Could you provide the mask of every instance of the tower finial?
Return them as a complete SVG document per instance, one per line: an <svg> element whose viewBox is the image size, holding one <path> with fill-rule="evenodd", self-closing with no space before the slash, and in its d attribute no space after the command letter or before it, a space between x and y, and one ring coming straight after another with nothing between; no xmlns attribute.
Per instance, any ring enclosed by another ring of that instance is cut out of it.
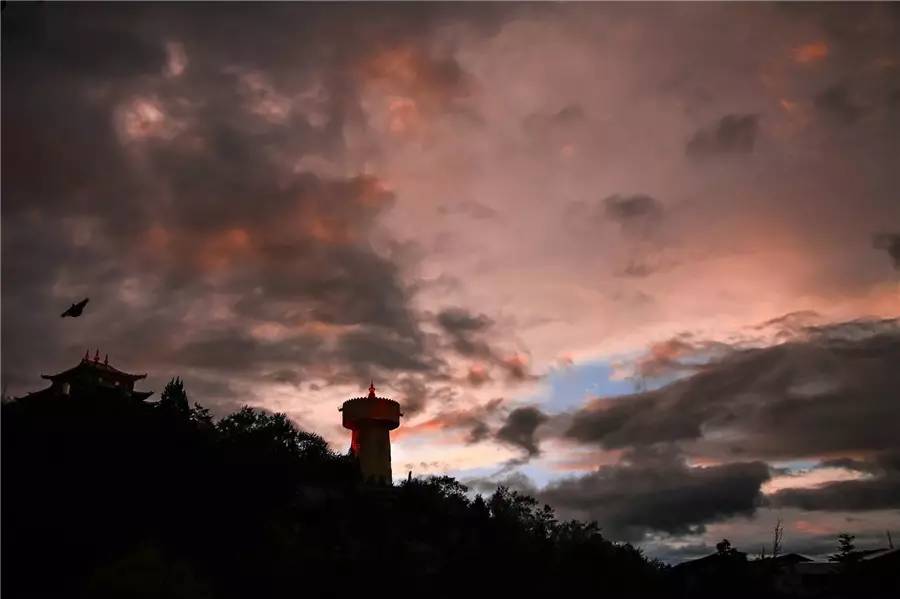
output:
<svg viewBox="0 0 900 599"><path fill-rule="evenodd" d="M94 358L93 362L99 362L99 349L98 347L95 351Z"/></svg>
<svg viewBox="0 0 900 599"><path fill-rule="evenodd" d="M368 398L372 399L376 398L374 382L374 380L373 379L368 390L369 392Z"/></svg>
<svg viewBox="0 0 900 599"><path fill-rule="evenodd" d="M85 362L89 361L89 349L86 349L86 351L83 360Z"/></svg>
<svg viewBox="0 0 900 599"><path fill-rule="evenodd" d="M104 361L104 365L108 365L108 352L105 356Z"/></svg>

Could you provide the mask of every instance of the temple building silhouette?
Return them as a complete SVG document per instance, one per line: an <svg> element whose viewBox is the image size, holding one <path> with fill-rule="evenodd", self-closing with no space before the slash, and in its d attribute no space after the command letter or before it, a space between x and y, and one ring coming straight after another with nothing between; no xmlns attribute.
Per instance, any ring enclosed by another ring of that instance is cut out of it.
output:
<svg viewBox="0 0 900 599"><path fill-rule="evenodd" d="M360 472L364 481L385 485L392 484L390 431L399 427L402 414L399 403L389 398L377 396L373 380L368 390L368 396L352 398L344 402L340 408L343 426L352 431L350 451L358 460ZM135 390L135 383L146 378L147 374L134 374L122 371L109 364L108 354L101 362L99 350L95 350L93 359L88 351L77 365L61 372L49 375L42 374L41 378L50 381L50 387L25 395L29 399L61 398L88 399L111 397L141 402L151 396L154 392Z"/></svg>
<svg viewBox="0 0 900 599"><path fill-rule="evenodd" d="M152 395L153 391L135 391L134 386L136 381L146 378L147 374L131 374L117 369L109 364L108 354L101 363L98 349L91 360L87 351L78 365L57 374L40 376L50 382L50 387L27 394L27 398L71 397L76 398L85 397L92 398L108 396L117 396L137 401L143 401Z"/></svg>
<svg viewBox="0 0 900 599"><path fill-rule="evenodd" d="M390 436L389 431L398 428L401 414L399 403L391 399L376 396L374 380L368 390L368 396L348 399L339 410L343 415L343 426L352 431L350 450L358 459L363 480L383 484L392 484Z"/></svg>

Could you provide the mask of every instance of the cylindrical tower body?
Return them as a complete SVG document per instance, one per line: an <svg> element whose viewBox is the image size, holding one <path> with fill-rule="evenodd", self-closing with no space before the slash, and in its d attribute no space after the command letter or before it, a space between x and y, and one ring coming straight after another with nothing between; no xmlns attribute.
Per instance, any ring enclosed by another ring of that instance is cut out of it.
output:
<svg viewBox="0 0 900 599"><path fill-rule="evenodd" d="M343 416L343 426L352 431L351 450L358 458L361 471L364 481L390 484L392 480L390 442L389 431L398 428L401 414L399 404L391 399L376 396L373 384L369 389L368 397L353 398L345 402L341 409Z"/></svg>

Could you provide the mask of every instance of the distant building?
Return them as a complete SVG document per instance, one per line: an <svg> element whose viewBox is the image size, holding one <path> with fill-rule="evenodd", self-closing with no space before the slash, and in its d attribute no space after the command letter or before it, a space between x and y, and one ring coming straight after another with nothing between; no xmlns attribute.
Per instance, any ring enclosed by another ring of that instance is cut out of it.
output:
<svg viewBox="0 0 900 599"><path fill-rule="evenodd" d="M815 561L801 556L800 560L777 560L779 566L775 573L776 589L783 594L794 597L827 597L839 582L843 570L842 564L830 561ZM900 562L900 551L894 548L883 548L856 551L852 553L852 585L856 592L856 596L865 597L897 596L900 591L900 578L897 573Z"/></svg>
<svg viewBox="0 0 900 599"><path fill-rule="evenodd" d="M148 391L135 391L134 386L137 381L146 378L147 374L132 374L121 371L108 364L108 355L101 363L98 350L92 360L87 352L78 365L54 375L41 375L42 378L50 381L50 387L27 395L26 398L87 397L117 396L138 401L146 400L154 392Z"/></svg>
<svg viewBox="0 0 900 599"><path fill-rule="evenodd" d="M888 548L854 551L849 566L834 561L817 561L797 553L791 553L755 560L746 560L746 554L732 550L726 554L716 553L676 565L671 571L682 597L705 596L718 585L729 585L744 588L751 584L765 583L780 596L801 599L822 599L847 596L873 598L900 597L900 549ZM852 588L852 594L848 595L843 584Z"/></svg>
<svg viewBox="0 0 900 599"><path fill-rule="evenodd" d="M721 550L706 556L682 562L673 567L672 574L684 595L688 596L698 591L710 580L723 574L730 574L745 567L747 563L747 554L733 549L729 546Z"/></svg>
<svg viewBox="0 0 900 599"><path fill-rule="evenodd" d="M368 397L353 398L345 402L339 410L343 412L343 426L352 431L350 451L358 458L361 472L365 481L391 485L392 479L390 439L389 431L398 428L401 414L399 403L390 399L376 396L374 382L370 385Z"/></svg>

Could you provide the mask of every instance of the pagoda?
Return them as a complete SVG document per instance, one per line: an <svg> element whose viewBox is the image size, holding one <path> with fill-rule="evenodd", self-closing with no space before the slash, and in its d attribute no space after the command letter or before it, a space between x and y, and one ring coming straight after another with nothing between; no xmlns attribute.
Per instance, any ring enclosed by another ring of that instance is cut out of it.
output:
<svg viewBox="0 0 900 599"><path fill-rule="evenodd" d="M119 396L138 401L146 400L154 392L148 391L135 391L134 386L136 381L146 378L147 374L130 374L117 369L109 364L108 354L101 363L98 349L91 360L88 351L77 366L53 375L41 375L42 378L50 381L50 387L27 395L27 398L71 397L75 398L86 397Z"/></svg>

